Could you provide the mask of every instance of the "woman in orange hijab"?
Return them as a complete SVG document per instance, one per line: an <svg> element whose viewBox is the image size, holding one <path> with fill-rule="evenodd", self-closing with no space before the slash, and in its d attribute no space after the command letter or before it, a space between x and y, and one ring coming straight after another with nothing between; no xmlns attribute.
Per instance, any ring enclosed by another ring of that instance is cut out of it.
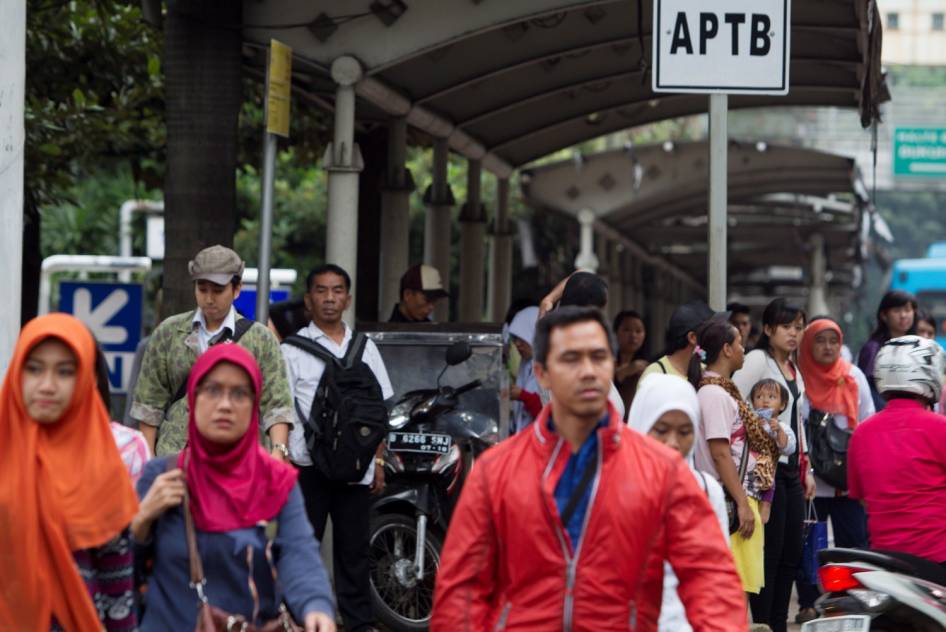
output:
<svg viewBox="0 0 946 632"><path fill-rule="evenodd" d="M131 577L127 528L138 508L137 499L109 428L109 415L96 389L94 339L83 324L66 314L52 314L32 320L22 330L0 391L0 629L29 632L62 628L68 632L135 627L131 594L97 594L94 602L90 591L113 581L113 576ZM111 578L97 577L96 569L106 568ZM128 565L114 565L117 553ZM78 567L87 572L85 582Z"/></svg>
<svg viewBox="0 0 946 632"><path fill-rule="evenodd" d="M837 428L852 430L859 423L874 414L875 410L867 378L859 368L841 357L843 334L838 324L827 318L812 320L805 330L799 349L799 366L804 378L806 389L801 411L803 420L814 414L823 417L828 414ZM836 546L848 548L866 548L868 544L865 512L860 503L847 497L847 490L835 488L815 474L816 488L815 509L820 520L831 520ZM816 586L799 582L798 586L801 621L815 616L813 606L819 592ZM809 445L809 452L815 449Z"/></svg>

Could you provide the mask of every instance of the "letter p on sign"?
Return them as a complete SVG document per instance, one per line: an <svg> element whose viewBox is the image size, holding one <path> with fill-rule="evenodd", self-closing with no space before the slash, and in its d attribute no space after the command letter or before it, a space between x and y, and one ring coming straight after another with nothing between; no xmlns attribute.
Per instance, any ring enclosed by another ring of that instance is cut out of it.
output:
<svg viewBox="0 0 946 632"><path fill-rule="evenodd" d="M666 0L654 0L653 55L653 92L759 94L786 94L789 89L790 31L790 0Z"/></svg>

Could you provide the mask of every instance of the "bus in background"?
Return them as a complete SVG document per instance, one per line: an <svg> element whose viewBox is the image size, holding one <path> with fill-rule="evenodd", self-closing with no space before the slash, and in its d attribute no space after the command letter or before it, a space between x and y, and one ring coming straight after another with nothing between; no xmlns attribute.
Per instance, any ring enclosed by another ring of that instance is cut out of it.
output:
<svg viewBox="0 0 946 632"><path fill-rule="evenodd" d="M891 278L891 289L898 289L908 291L916 297L920 307L930 312L935 319L938 327L936 340L946 348L946 242L935 242L929 248L925 259L902 259L894 262Z"/></svg>

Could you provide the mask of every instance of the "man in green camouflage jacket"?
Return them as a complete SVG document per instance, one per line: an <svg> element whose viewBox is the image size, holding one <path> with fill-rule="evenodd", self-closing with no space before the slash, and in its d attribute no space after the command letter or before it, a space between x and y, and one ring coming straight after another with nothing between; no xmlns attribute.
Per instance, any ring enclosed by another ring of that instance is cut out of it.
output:
<svg viewBox="0 0 946 632"><path fill-rule="evenodd" d="M238 343L253 354L263 375L263 388L260 400L260 429L270 437L273 457L288 460L288 436L293 417L292 402L283 359L277 339L266 326L244 319L233 307L233 302L240 293L244 263L233 250L218 245L203 249L189 264L189 271L195 286L197 309L167 318L153 331L143 358L130 414L137 423L157 456L179 452L186 444L188 415L187 397L182 392L191 368L200 354L213 344L226 343L237 337Z"/></svg>

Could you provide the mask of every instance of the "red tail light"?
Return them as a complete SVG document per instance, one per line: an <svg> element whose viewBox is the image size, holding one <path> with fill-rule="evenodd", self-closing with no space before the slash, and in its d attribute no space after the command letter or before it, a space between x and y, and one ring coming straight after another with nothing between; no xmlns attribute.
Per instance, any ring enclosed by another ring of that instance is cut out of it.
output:
<svg viewBox="0 0 946 632"><path fill-rule="evenodd" d="M862 587L861 583L857 579L855 573L866 571L864 569L857 568L846 566L828 565L819 568L819 576L820 582L825 592L842 592L850 589Z"/></svg>

